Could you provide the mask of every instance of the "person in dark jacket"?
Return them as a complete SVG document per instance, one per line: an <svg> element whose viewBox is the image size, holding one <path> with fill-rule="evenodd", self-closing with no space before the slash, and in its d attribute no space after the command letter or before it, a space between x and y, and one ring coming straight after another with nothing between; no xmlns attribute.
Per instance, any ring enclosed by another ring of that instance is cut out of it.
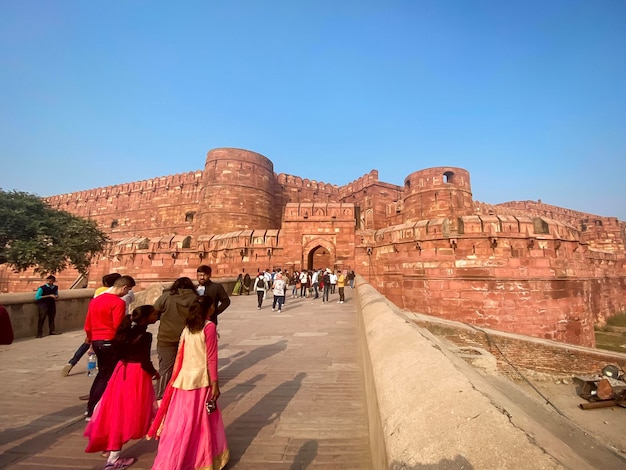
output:
<svg viewBox="0 0 626 470"><path fill-rule="evenodd" d="M197 289L198 294L202 296L208 296L214 299L215 310L211 316L210 320L217 326L218 322L218 315L222 313L230 305L231 301L222 284L216 283L211 281L212 269L209 265L202 265L197 268L197 278L199 285Z"/></svg>
<svg viewBox="0 0 626 470"><path fill-rule="evenodd" d="M154 306L159 314L160 320L157 338L157 351L159 363L159 371L160 377L156 387L156 394L157 400L161 400L166 387L171 377L178 349L180 337L185 326L191 304L198 298L195 285L189 277L182 277L175 280L169 290L164 292L156 301Z"/></svg>
<svg viewBox="0 0 626 470"><path fill-rule="evenodd" d="M56 301L58 298L58 286L54 285L56 279L54 275L49 275L46 279L47 283L39 287L34 298L37 302L39 310L39 314L36 338L41 338L43 335L43 327L46 317L48 318L49 334L52 335L56 335L61 334L55 331Z"/></svg>

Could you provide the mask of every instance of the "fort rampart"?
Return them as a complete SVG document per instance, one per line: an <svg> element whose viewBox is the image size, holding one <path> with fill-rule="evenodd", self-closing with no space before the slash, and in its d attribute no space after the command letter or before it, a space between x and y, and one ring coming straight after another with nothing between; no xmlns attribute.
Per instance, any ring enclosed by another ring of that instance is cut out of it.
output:
<svg viewBox="0 0 626 470"><path fill-rule="evenodd" d="M342 187L275 172L271 161L263 155L240 149L212 149L207 155L204 170L51 197L46 200L52 206L92 220L112 239L105 252L93 261L87 285L97 287L103 274L114 271L135 276L141 289L155 282L169 282L182 275L194 277L198 264L211 264L215 278L235 277L240 273L256 274L259 269L280 268L288 272L324 268L357 271L397 306L430 315L504 331L588 346L594 346L593 326L626 309L625 224L613 217L603 217L529 201L494 205L473 201L468 170L444 166L416 171L405 178L403 187L379 181L375 170ZM0 267L0 288L2 292L32 291L44 282L31 272L13 273L5 266ZM71 269L57 275L61 289L73 284L79 274Z"/></svg>

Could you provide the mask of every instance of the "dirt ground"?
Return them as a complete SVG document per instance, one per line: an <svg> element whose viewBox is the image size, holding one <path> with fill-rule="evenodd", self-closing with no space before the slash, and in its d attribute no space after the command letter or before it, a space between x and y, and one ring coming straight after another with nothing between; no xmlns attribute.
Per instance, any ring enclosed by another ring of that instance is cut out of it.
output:
<svg viewBox="0 0 626 470"><path fill-rule="evenodd" d="M578 396L573 378L527 378L529 382L523 381L513 381L490 374L490 382L517 402L524 405L524 409L546 427L557 438L567 443L573 448L579 449L587 447L591 450L598 442L606 445L622 458L626 458L626 408L617 406L587 410L580 409L579 405L588 401ZM559 415L566 420L553 420Z"/></svg>
<svg viewBox="0 0 626 470"><path fill-rule="evenodd" d="M514 423L526 422L523 415L539 425L527 427L529 438L535 439L547 448L556 449L578 456L588 468L617 469L621 470L626 469L626 408L616 406L586 410L581 409L579 404L590 403L578 395L577 386L573 376L554 376L529 370L519 371L514 375L504 375L498 366L495 357L483 349L459 347L446 341L451 352L472 366L489 384L509 401L510 405L503 404L503 412L510 415Z"/></svg>

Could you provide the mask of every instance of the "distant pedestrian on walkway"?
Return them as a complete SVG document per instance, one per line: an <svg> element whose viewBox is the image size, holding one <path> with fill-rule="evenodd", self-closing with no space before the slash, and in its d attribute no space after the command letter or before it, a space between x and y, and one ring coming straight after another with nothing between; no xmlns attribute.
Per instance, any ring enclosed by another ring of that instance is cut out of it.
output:
<svg viewBox="0 0 626 470"><path fill-rule="evenodd" d="M266 291L266 285L267 283L265 279L264 272L260 271L257 276L254 283L253 289L257 295L258 304L257 309L260 310L263 302Z"/></svg>
<svg viewBox="0 0 626 470"><path fill-rule="evenodd" d="M289 284L291 285L292 292L291 297L293 298L297 297L299 286L300 281L299 277L299 273L295 270L291 277Z"/></svg>
<svg viewBox="0 0 626 470"><path fill-rule="evenodd" d="M344 274L342 270L339 270L338 273L337 282L337 286L339 294L339 299L338 303L343 304L345 301L345 283L346 279Z"/></svg>
<svg viewBox="0 0 626 470"><path fill-rule="evenodd" d="M145 436L156 413L156 403L152 380L158 378L158 374L150 359L152 336L147 330L148 325L153 324L157 321L158 313L152 305L143 305L134 309L131 316L125 316L118 328L114 339L119 356L119 360L99 404L95 409L93 417L85 429L84 435L90 439L85 452L110 451L104 470L113 470L124 469L133 464L136 459L132 457L120 458L122 446L132 439L140 439Z"/></svg>
<svg viewBox="0 0 626 470"><path fill-rule="evenodd" d="M311 283L312 283L312 287L314 291L314 297L315 299L319 298L319 293L318 289L319 285L319 278L320 274L319 270L314 270L312 274Z"/></svg>
<svg viewBox="0 0 626 470"><path fill-rule="evenodd" d="M56 301L58 298L58 288L55 284L56 279L54 275L49 275L46 279L47 283L39 287L34 298L37 301L39 312L36 338L42 338L43 334L43 327L46 317L48 318L49 334L52 335L56 335L61 334L55 331Z"/></svg>
<svg viewBox="0 0 626 470"><path fill-rule="evenodd" d="M230 457L223 421L218 401L220 394L218 375L218 352L216 326L210 319L214 304L210 297L200 297L191 305L185 328L181 336L181 342L172 377L153 423L148 432L146 438L159 438L158 450L152 470L190 470L194 469L221 470L227 465Z"/></svg>
<svg viewBox="0 0 626 470"><path fill-rule="evenodd" d="M126 302L122 299L135 285L135 280L130 276L123 276L116 280L112 288L108 291L92 299L89 305L85 323L85 331L95 353L98 363L98 372L91 387L87 406L86 419L90 420L96 405L102 396L117 363L118 355L114 342L116 331L126 314Z"/></svg>
<svg viewBox="0 0 626 470"><path fill-rule="evenodd" d="M252 285L251 286L252 282L251 276L247 272L243 278L242 293L242 294L249 295Z"/></svg>
<svg viewBox="0 0 626 470"><path fill-rule="evenodd" d="M331 294L335 294L338 276L337 277L336 271L334 271L330 273Z"/></svg>
<svg viewBox="0 0 626 470"><path fill-rule="evenodd" d="M330 281L330 270L326 269L322 277L323 285L323 290L322 301L324 302L328 302L329 300L329 296L331 288Z"/></svg>
<svg viewBox="0 0 626 470"><path fill-rule="evenodd" d="M305 297L306 297L307 291L307 286L308 274L306 270L303 270L300 274L300 298Z"/></svg>
<svg viewBox="0 0 626 470"><path fill-rule="evenodd" d="M175 280L169 290L165 292L155 301L154 306L158 313L160 319L157 337L157 350L159 365L159 378L156 388L156 394L157 400L161 400L167 384L170 380L179 344L180 336L185 326L190 306L198 297L193 281L187 277L182 277Z"/></svg>
<svg viewBox="0 0 626 470"><path fill-rule="evenodd" d="M235 285L232 292L232 295L239 295L242 293L243 283L243 275L241 272L237 277Z"/></svg>
<svg viewBox="0 0 626 470"><path fill-rule="evenodd" d="M277 273L273 285L273 298L272 311L275 311L277 303L278 305L278 313L281 313L282 307L285 301L285 294L286 284L281 273Z"/></svg>
<svg viewBox="0 0 626 470"><path fill-rule="evenodd" d="M347 275L347 279L349 283L349 287L352 289L354 289L355 274L354 271L349 271L351 272Z"/></svg>

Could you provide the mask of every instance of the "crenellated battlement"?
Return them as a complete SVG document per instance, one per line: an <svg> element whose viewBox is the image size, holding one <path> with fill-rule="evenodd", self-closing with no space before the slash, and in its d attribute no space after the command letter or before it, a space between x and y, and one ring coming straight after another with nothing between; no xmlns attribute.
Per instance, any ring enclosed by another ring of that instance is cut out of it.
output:
<svg viewBox="0 0 626 470"><path fill-rule="evenodd" d="M286 190L293 188L302 190L303 189L329 195L338 195L338 186L327 183L321 182L283 173L279 173L276 177L277 184L284 186Z"/></svg>
<svg viewBox="0 0 626 470"><path fill-rule="evenodd" d="M378 183L378 170L371 170L370 172L343 186L339 188L339 194L342 199L344 199L354 194L359 192L368 187L377 183Z"/></svg>

